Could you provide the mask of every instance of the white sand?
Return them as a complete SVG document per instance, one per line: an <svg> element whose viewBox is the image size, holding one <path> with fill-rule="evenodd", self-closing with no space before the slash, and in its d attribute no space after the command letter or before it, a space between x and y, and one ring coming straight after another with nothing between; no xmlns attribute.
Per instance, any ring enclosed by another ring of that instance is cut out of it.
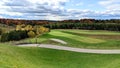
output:
<svg viewBox="0 0 120 68"><path fill-rule="evenodd" d="M52 38L51 40L50 38L50 40L61 43L62 44L66 44L68 43L64 41L59 39Z"/></svg>

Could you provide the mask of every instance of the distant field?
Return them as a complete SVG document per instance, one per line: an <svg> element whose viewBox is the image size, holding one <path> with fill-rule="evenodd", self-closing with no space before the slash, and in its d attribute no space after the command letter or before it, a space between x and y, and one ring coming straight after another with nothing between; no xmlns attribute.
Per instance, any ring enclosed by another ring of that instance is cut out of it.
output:
<svg viewBox="0 0 120 68"><path fill-rule="evenodd" d="M65 51L63 51L51 49L39 48L26 47L22 47L10 46L6 44L0 44L0 68L119 68L120 66L120 55L114 54L116 55L111 55L95 54L80 53Z"/></svg>
<svg viewBox="0 0 120 68"><path fill-rule="evenodd" d="M92 48L107 49L119 49L120 47L120 32L109 31L95 30L51 30L51 32L47 34L45 34L37 38L38 42L38 43L42 43L55 44L60 45L73 47L88 48ZM65 45L49 40L52 38L60 39L68 43L69 44ZM36 38L35 40L35 38L31 39L23 40L26 41L35 43ZM22 40L21 42L23 42Z"/></svg>

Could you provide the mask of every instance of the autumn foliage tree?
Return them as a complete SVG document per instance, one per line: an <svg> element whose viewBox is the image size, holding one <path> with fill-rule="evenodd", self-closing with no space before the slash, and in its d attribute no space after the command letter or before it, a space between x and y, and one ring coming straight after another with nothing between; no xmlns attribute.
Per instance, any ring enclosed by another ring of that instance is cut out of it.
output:
<svg viewBox="0 0 120 68"><path fill-rule="evenodd" d="M7 33L5 33L1 35L1 42L12 41L14 41L24 39L29 37L30 38L37 37L35 36L43 34L49 31L49 29L45 27L41 26L34 26L30 25L20 24L21 25L16 25L16 29L13 31L11 31Z"/></svg>
<svg viewBox="0 0 120 68"><path fill-rule="evenodd" d="M30 38L32 38L36 36L36 35L34 31L30 31L27 33Z"/></svg>

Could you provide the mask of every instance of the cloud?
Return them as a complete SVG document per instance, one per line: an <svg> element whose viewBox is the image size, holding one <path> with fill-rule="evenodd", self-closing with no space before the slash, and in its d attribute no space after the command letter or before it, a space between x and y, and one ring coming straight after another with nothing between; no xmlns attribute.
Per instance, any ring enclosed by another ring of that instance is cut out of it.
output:
<svg viewBox="0 0 120 68"><path fill-rule="evenodd" d="M108 9L120 9L120 0L103 0L98 3Z"/></svg>
<svg viewBox="0 0 120 68"><path fill-rule="evenodd" d="M90 10L86 10L85 8L85 10L70 8L72 9L65 8L66 4L70 2L70 0L41 0L43 1L39 0L1 0L0 3L0 15L1 15L0 17L12 18L27 19L40 19L51 20L55 20L72 19L89 18L119 18L120 16L119 3L117 2L120 2L119 0L103 0L99 2L99 4L106 7L106 10L104 11ZM83 5L83 3L78 3L75 5ZM111 11L111 8L115 8L113 9Z"/></svg>
<svg viewBox="0 0 120 68"><path fill-rule="evenodd" d="M99 19L105 19L103 18L107 19L108 18L109 19L116 18L114 19L118 18L119 20L120 16L120 10L110 10L100 11L86 10L72 9L70 9L67 11L72 18L73 16L73 19L88 18L92 18Z"/></svg>
<svg viewBox="0 0 120 68"><path fill-rule="evenodd" d="M81 3L77 3L76 6L80 6L84 4L83 2L79 2Z"/></svg>
<svg viewBox="0 0 120 68"><path fill-rule="evenodd" d="M30 4L30 2L26 0L7 0L5 3L4 1L5 5L6 6L29 6Z"/></svg>
<svg viewBox="0 0 120 68"><path fill-rule="evenodd" d="M1 10L0 10L0 14L3 14L11 16L18 15L16 16L27 15L26 17L27 19L29 15L29 17L32 16L36 17L41 16L47 16L48 19L48 15L53 15L54 18L55 16L54 15L58 16L59 15L65 15L63 14L64 10L64 7L62 7L66 5L64 4L70 0L49 0L51 1L47 0L42 0L44 1L38 0L33 0L35 1L29 0L19 0L21 1L17 0L3 0L0 2L1 6L0 4L0 9L3 9Z"/></svg>

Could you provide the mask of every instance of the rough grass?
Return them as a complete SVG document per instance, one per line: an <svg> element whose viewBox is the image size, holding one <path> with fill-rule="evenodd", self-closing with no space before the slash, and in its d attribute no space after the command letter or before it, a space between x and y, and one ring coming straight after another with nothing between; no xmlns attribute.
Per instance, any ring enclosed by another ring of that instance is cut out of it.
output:
<svg viewBox="0 0 120 68"><path fill-rule="evenodd" d="M79 53L67 51L63 51L50 49L40 48L35 48L29 47L31 48L21 47L11 46L4 44L0 44L0 68L119 68L120 66L120 55L114 54L116 55L111 55L95 54Z"/></svg>

